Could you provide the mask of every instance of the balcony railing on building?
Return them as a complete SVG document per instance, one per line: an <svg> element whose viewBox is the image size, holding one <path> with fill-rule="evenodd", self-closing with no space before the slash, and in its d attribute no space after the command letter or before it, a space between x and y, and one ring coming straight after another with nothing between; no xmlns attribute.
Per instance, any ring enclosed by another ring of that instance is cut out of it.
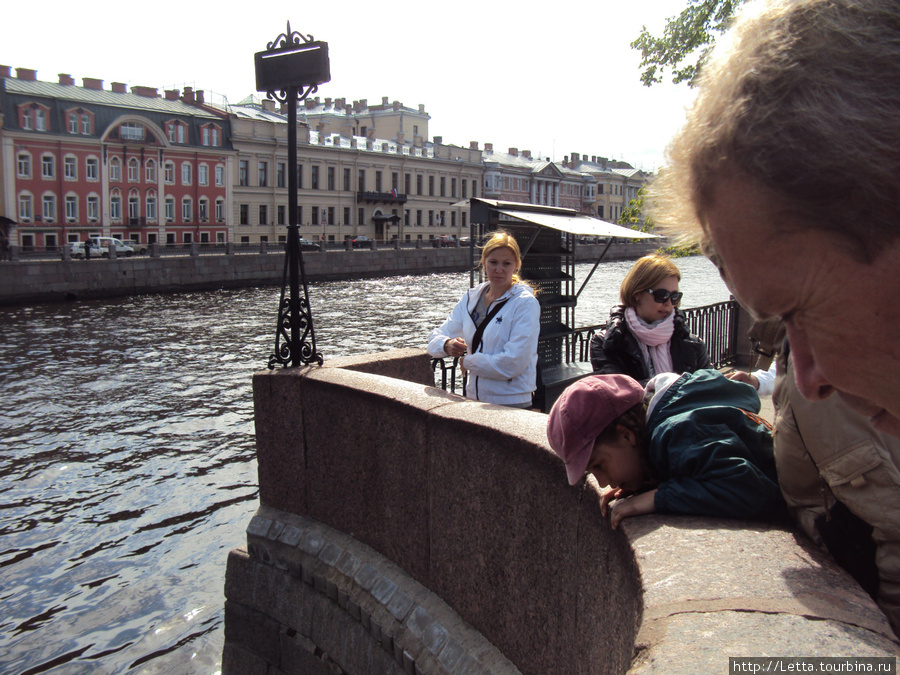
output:
<svg viewBox="0 0 900 675"><path fill-rule="evenodd" d="M405 193L365 191L361 191L357 193L357 203L373 203L396 204L403 204L407 202L408 198Z"/></svg>

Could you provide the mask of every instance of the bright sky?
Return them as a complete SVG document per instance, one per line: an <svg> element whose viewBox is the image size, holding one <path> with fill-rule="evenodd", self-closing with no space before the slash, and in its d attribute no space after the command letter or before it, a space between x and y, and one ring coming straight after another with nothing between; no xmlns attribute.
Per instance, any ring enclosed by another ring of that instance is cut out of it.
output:
<svg viewBox="0 0 900 675"><path fill-rule="evenodd" d="M113 81L165 89L189 87L227 97L232 104L255 92L254 56L287 27L329 43L332 81L319 87L318 96L380 103L383 95L413 108L422 103L431 116L429 132L446 142L467 147L470 141L491 142L498 151L513 147L557 160L574 152L628 161L635 167L654 172L662 165L665 146L684 120L684 109L694 95L686 85L660 84L648 89L639 82L639 53L629 47L644 24L658 35L666 19L679 13L688 0L601 0L591 3L575 0L541 3L460 0L452 3L411 0L388 2L232 3L163 2L134 5L98 0L77 6L61 0L47 0L36 7L20 1L7 7L4 36L0 46L0 64L35 69L39 80L56 82L59 74L102 79L107 90Z"/></svg>

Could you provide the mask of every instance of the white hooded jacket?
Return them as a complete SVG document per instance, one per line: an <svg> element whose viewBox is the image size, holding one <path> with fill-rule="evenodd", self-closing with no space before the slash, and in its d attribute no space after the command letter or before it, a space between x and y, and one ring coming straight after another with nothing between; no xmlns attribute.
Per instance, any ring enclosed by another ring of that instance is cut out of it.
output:
<svg viewBox="0 0 900 675"><path fill-rule="evenodd" d="M462 336L469 351L465 357L464 364L469 373L466 396L471 399L497 404L517 406L531 402L532 394L536 387L537 347L540 328L540 306L528 285L516 283L502 296L493 302L488 311L498 302L509 299L485 328L478 351L471 354L471 347L476 327L471 315L475 310L481 295L490 284L485 282L469 290L456 305L444 323L430 333L427 350L433 358L447 357L444 347L447 340Z"/></svg>

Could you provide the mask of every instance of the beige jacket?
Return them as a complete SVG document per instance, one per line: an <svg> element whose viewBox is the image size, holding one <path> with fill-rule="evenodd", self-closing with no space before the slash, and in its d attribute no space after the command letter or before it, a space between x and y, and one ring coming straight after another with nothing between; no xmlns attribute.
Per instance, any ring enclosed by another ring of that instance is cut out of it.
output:
<svg viewBox="0 0 900 675"><path fill-rule="evenodd" d="M812 540L822 543L813 521L838 499L854 514L873 527L872 537L877 547L875 559L880 582L877 601L889 620L895 634L900 635L900 468L900 439L874 431L867 419L850 410L836 394L823 401L811 402L802 397L796 387L790 362L779 356L778 373L773 398L776 410L774 447L780 487L793 517Z"/></svg>

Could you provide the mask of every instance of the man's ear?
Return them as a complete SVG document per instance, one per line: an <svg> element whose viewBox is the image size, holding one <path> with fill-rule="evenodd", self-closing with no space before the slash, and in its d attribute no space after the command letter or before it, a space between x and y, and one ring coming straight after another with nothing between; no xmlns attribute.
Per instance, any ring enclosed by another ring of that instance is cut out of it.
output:
<svg viewBox="0 0 900 675"><path fill-rule="evenodd" d="M626 442L632 446L636 448L636 436L632 430L625 426L621 424L617 424L616 427L617 434Z"/></svg>

